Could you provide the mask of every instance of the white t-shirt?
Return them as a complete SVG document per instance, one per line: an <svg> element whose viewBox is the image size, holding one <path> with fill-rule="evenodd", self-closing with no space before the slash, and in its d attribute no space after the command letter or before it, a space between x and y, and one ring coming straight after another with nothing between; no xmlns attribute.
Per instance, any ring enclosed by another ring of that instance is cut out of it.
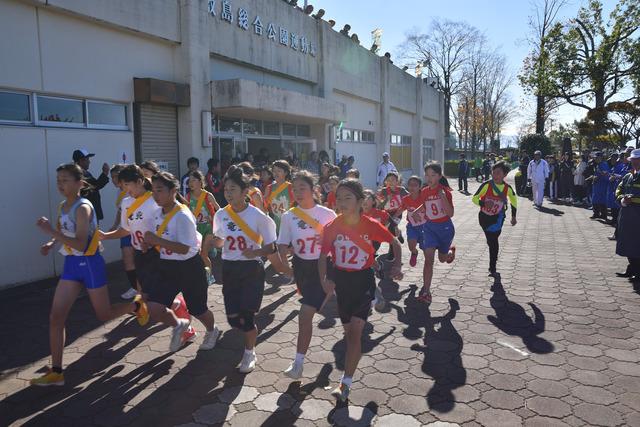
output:
<svg viewBox="0 0 640 427"><path fill-rule="evenodd" d="M247 249L259 249L261 246L247 235L240 228L229 216L227 209L220 209L215 213L213 223L213 235L224 240L224 246L221 259L226 260L235 261L240 260L245 261L259 259L259 257L253 258L248 258L242 255L242 252ZM237 215L252 229L262 237L264 246L276 242L276 227L274 221L260 210L252 205L247 205L249 206Z"/></svg>
<svg viewBox="0 0 640 427"><path fill-rule="evenodd" d="M283 214L280 227L277 243L285 245L292 244L295 255L302 259L311 260L319 259L321 247L321 241L320 234L312 227L295 215L293 211L289 210ZM336 213L332 210L316 204L312 209L300 209L323 226L324 226L337 217Z"/></svg>
<svg viewBox="0 0 640 427"><path fill-rule="evenodd" d="M187 260L199 253L203 236L197 231L195 218L186 206L172 217L163 233L161 237L167 240L180 243L189 246L189 251L185 254L180 254L170 251L163 247L160 247L160 258L168 260ZM159 209L154 218L154 230L158 230L166 215Z"/></svg>
<svg viewBox="0 0 640 427"><path fill-rule="evenodd" d="M150 197L127 218L127 212L130 206L134 203L135 199L129 196L122 201L121 208L121 217L120 226L124 229L130 232L132 239L132 246L137 250L142 250L142 243L144 240L144 234L148 231L155 232L156 228L154 222L156 216L161 208L156 203L152 196Z"/></svg>

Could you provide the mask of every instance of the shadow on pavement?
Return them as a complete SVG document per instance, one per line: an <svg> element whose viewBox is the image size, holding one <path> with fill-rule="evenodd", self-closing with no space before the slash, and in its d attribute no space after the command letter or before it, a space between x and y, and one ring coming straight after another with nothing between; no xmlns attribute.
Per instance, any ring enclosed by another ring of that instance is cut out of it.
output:
<svg viewBox="0 0 640 427"><path fill-rule="evenodd" d="M547 214L551 214L554 216L560 216L564 215L564 211L559 210L554 208L550 208L542 206L538 208L538 210L539 212Z"/></svg>
<svg viewBox="0 0 640 427"><path fill-rule="evenodd" d="M538 307L533 303L529 303L534 315L533 319L529 316L521 305L509 300L502 285L500 276L498 273L494 278L494 283L491 289L493 293L490 303L495 312L495 316L490 315L486 318L495 326L503 332L509 335L520 337L527 348L530 352L540 354L545 354L553 352L554 348L553 344L538 335L544 332L545 328L545 319L544 315Z"/></svg>
<svg viewBox="0 0 640 427"><path fill-rule="evenodd" d="M463 366L461 356L463 345L463 339L451 323L460 307L455 299L449 298L450 309L445 315L438 317L431 317L429 310L423 305L425 320L425 327L424 346L414 344L410 349L423 352L424 356L422 367L423 372L433 378L434 382L426 397L429 408L437 412L444 413L452 411L455 406L455 398L453 394L453 390L466 384L467 377L466 370Z"/></svg>

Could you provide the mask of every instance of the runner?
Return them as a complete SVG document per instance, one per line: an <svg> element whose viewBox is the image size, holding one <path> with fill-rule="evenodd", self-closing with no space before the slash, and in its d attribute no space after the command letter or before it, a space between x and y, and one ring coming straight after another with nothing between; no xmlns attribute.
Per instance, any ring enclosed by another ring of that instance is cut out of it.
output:
<svg viewBox="0 0 640 427"><path fill-rule="evenodd" d="M399 239L400 243L404 243L404 239L401 232L398 230L397 226L401 220L401 211L399 215L398 213L400 209L403 197L409 194L407 190L401 185L401 181L399 175L396 171L391 171L386 176L384 182L385 186L378 193L378 200L379 198L381 208L387 211L390 217L388 228L391 233ZM390 246L388 256L389 260L393 260L394 257L392 249Z"/></svg>
<svg viewBox="0 0 640 427"><path fill-rule="evenodd" d="M423 250L423 226L426 221L424 214L418 213L414 216L414 211L422 206L423 202L420 194L422 186L422 181L420 177L416 176L411 176L407 182L407 185L409 194L403 197L399 211L400 215L405 209L407 212L407 236L408 244L411 255L409 263L411 267L415 267L417 263L418 250L417 245Z"/></svg>
<svg viewBox="0 0 640 427"><path fill-rule="evenodd" d="M243 169L243 173L251 179L248 193L249 201L252 205L267 213L265 206L264 200L261 190L256 186L259 182L259 177L255 174L255 170L252 165L248 162L243 162L237 165Z"/></svg>
<svg viewBox="0 0 640 427"><path fill-rule="evenodd" d="M50 314L49 334L52 364L45 375L31 380L31 385L41 386L64 385L64 376L62 366L65 341L65 324L70 310L81 291L86 290L97 317L100 321L105 322L129 313L134 313L142 325L148 321L147 305L137 297L135 302L110 305L106 278L105 263L100 253L101 249L97 235L97 220L94 208L89 201L80 195L84 185L82 168L74 164L65 164L56 168L58 192L66 198L59 206L57 225L55 229L47 218L41 216L36 225L46 234L51 236L51 240L40 247L40 254L47 256L57 241L61 243L60 253L65 257L63 271L55 291Z"/></svg>
<svg viewBox="0 0 640 427"><path fill-rule="evenodd" d="M451 263L455 258L455 246L451 246L455 233L455 229L451 219L454 213L451 189L443 184L442 167L437 163L433 162L425 165L425 175L426 185L421 191L421 198L423 203L419 210L415 210L413 214L413 220L417 222L421 220L422 215L426 216L427 221L423 224L423 252L425 259L423 270L423 286L418 296L418 300L427 304L431 304L432 298L430 289L433 275L435 252L438 251L438 258L441 263Z"/></svg>
<svg viewBox="0 0 640 427"><path fill-rule="evenodd" d="M187 206L176 201L180 184L174 176L167 172L160 172L152 177L154 201L160 206L153 219L154 228L144 233L144 242L159 251L160 260L157 265L159 274L155 276L153 285L149 287L147 301L150 315L153 319L173 328L169 349L172 353L177 351L185 341L184 336L188 331L190 324L189 319L179 318L171 308L177 295L182 292L185 304L181 304L206 327L206 332L199 350L210 350L214 348L220 332L215 324L214 315L207 307L207 281L203 260L199 254L202 238L198 232L195 218ZM190 186L194 176L192 171L188 178Z"/></svg>
<svg viewBox="0 0 640 427"><path fill-rule="evenodd" d="M291 168L289 164L286 160L277 160L272 165L272 171L275 181L271 184L267 186L265 193L265 206L269 212L269 216L273 219L276 225L276 230L279 230L282 215L291 207L294 197L291 182L289 182L291 175Z"/></svg>
<svg viewBox="0 0 640 427"><path fill-rule="evenodd" d="M317 260L320 255L320 238L323 227L334 219L337 215L332 210L317 204L314 198L314 176L309 172L304 170L294 174L293 183L294 198L299 207L292 208L283 215L279 236L277 242L280 256L285 265L286 274L294 277L301 297L301 307L299 315L299 331L295 359L284 372L289 378L298 379L302 376L304 359L310 343L313 327L312 321L314 316L321 308L328 297L321 286ZM286 260L291 245L294 253L292 262L293 266L293 271Z"/></svg>
<svg viewBox="0 0 640 427"><path fill-rule="evenodd" d="M365 215L380 222L384 227L388 227L389 223L391 220L389 214L384 210L377 209L377 198L375 193L368 189L364 191L365 198L363 204L363 215ZM372 267L374 270L376 277L381 280L384 278L384 267L382 261L378 259L377 252L381 245L381 242L377 241L373 241L372 243L374 250L374 257L375 261ZM372 306L380 312L385 306L385 301L379 285L377 285L374 300Z"/></svg>
<svg viewBox="0 0 640 427"><path fill-rule="evenodd" d="M212 262L210 256L211 251L213 251L212 255L215 259L216 251L213 245L212 223L215 212L220 208L214 196L204 189L205 180L203 174L197 170L190 172L188 182L190 190L186 198L190 209L196 219L197 227L198 232L202 235L202 242L200 255L204 263L208 284L212 285L215 281L212 271Z"/></svg>
<svg viewBox="0 0 640 427"><path fill-rule="evenodd" d="M489 274L494 277L496 273L496 266L499 250L499 238L506 215L505 214L509 204L511 205L511 225L515 226L517 222L516 218L517 206L517 198L512 187L503 180L509 174L509 168L505 162L500 161L492 166L492 179L483 183L477 190L472 199L473 203L480 206L479 218L479 222L485 234L490 256L489 267Z"/></svg>
<svg viewBox="0 0 640 427"><path fill-rule="evenodd" d="M330 190L327 194L325 205L328 208L336 212L336 190L340 180L337 176L334 175L329 178L328 182Z"/></svg>
<svg viewBox="0 0 640 427"><path fill-rule="evenodd" d="M257 361L255 346L257 335L257 328L254 321L255 315L259 310L262 302L265 279L264 265L261 256L274 256L280 259L275 246L276 236L276 229L274 221L257 208L246 202L250 180L237 165L231 165L224 178L224 194L229 205L215 214L213 226L216 247L222 248L223 293L226 315L230 325L244 332L245 350L238 370L242 373L249 373L254 369Z"/></svg>
<svg viewBox="0 0 640 427"><path fill-rule="evenodd" d="M397 239L379 222L362 214L362 207L365 196L362 185L359 181L348 179L340 182L337 191L337 205L342 214L324 228L321 251L318 266L322 286L326 294L336 293L339 315L344 327L346 344L345 369L340 384L330 393L343 403L348 399L353 377L361 356L362 332L368 316L376 285L372 266L374 262L374 249L371 242L389 242L393 247L396 255L395 262L391 270L391 277L398 280L403 277L400 270L401 246ZM327 257L331 253L335 265L331 280L327 274L328 268Z"/></svg>
<svg viewBox="0 0 640 427"><path fill-rule="evenodd" d="M144 177L150 180L155 175L161 171L159 167L155 162L151 161L146 161L141 163L140 162L140 167L142 170Z"/></svg>
<svg viewBox="0 0 640 427"><path fill-rule="evenodd" d="M125 272L130 285L129 289L121 295L121 299L132 299L138 294L137 289L137 282L134 258L134 251L131 242L131 236L129 235L120 239L120 245ZM110 169L111 180L114 186L120 190L116 200L116 208L117 210L113 225L109 231L113 231L119 228L121 213L121 204L127 194L118 178L119 173L125 165L117 164Z"/></svg>

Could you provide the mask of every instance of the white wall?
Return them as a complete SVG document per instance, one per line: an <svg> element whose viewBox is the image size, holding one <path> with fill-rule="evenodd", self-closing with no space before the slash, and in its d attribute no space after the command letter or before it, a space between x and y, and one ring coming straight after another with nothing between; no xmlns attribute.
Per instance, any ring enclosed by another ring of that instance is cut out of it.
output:
<svg viewBox="0 0 640 427"><path fill-rule="evenodd" d="M355 160L354 167L358 169L361 175L360 178L365 188L376 189L376 177L378 161L376 161L376 144L354 143L336 143L336 150L337 156L339 159L343 155L350 156L354 156Z"/></svg>

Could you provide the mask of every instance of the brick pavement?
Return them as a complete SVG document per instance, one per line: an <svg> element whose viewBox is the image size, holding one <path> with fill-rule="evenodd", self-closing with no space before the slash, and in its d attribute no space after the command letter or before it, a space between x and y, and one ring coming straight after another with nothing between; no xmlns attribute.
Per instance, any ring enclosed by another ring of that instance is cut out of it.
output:
<svg viewBox="0 0 640 427"><path fill-rule="evenodd" d="M281 375L295 353L298 302L293 288L270 280L259 319L258 369L245 377L234 369L242 356L242 337L229 329L222 312L221 286L211 286L208 300L224 333L214 351L199 354L194 343L173 354L166 353L170 331L158 325L141 329L133 319L120 319L101 326L95 319L86 296L78 301L68 322L68 346L65 350L66 387L51 389L29 389L26 382L48 363L47 315L53 289L38 287L0 293L0 307L5 317L0 326L0 425L212 425L366 425L391 426L446 425L516 425L539 426L584 425L640 425L640 297L626 279L615 278L614 272L622 269L626 262L613 254L614 243L606 240L612 229L589 219L585 209L546 203L546 212L534 211L529 201L522 198L517 227L505 225L499 264L500 281L487 277L487 250L471 198L455 193L458 258L452 265L437 265L434 277L434 301L429 311L415 301L416 288L421 282L421 260L415 269L405 260L405 279L399 283L383 282L382 287L389 303L387 309L371 316L349 406L336 406L328 391L340 378L345 348L333 301L319 317L305 367L305 380L301 385ZM125 285L124 275L112 270L114 297Z"/></svg>

